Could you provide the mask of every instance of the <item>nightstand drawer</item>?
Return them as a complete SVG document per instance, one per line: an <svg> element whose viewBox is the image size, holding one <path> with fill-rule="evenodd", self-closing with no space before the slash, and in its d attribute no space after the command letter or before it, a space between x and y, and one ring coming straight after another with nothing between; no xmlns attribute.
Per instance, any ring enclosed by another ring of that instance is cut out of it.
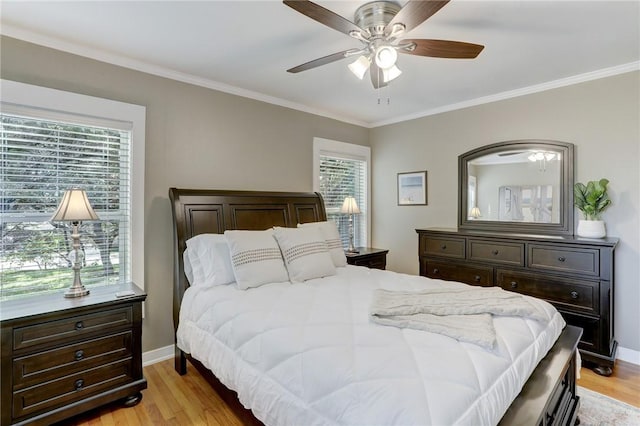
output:
<svg viewBox="0 0 640 426"><path fill-rule="evenodd" d="M423 254L444 257L465 259L465 239L461 238L446 238L421 236L423 249Z"/></svg>
<svg viewBox="0 0 640 426"><path fill-rule="evenodd" d="M31 326L15 328L14 330L13 349L17 350L38 345L45 345L51 343L59 344L63 340L82 338L82 336L102 332L108 332L117 327L124 327L131 326L133 314L131 306L88 314L70 317L58 320L43 323Z"/></svg>
<svg viewBox="0 0 640 426"><path fill-rule="evenodd" d="M556 248L543 245L529 245L529 255L528 266L532 268L551 270L559 272L578 273L595 276L599 276L599 257L600 253L598 249L573 248Z"/></svg>
<svg viewBox="0 0 640 426"><path fill-rule="evenodd" d="M595 314L599 313L599 295L600 285L599 281L576 280L542 276L534 274L498 269L496 275L497 285L507 290L514 291L547 300L559 304L562 308L584 313Z"/></svg>
<svg viewBox="0 0 640 426"><path fill-rule="evenodd" d="M118 334L86 341L31 355L17 358L13 362L13 384L15 390L31 385L45 382L122 359L130 357L132 352L132 334L130 330Z"/></svg>
<svg viewBox="0 0 640 426"><path fill-rule="evenodd" d="M469 239L468 256L468 260L481 261L488 261L494 263L507 264L520 266L524 266L524 244L520 243L497 242L473 239Z"/></svg>
<svg viewBox="0 0 640 426"><path fill-rule="evenodd" d="M493 268L481 266L459 265L454 263L442 262L427 260L425 263L425 268L426 276L431 278L455 281L481 286L493 286Z"/></svg>
<svg viewBox="0 0 640 426"><path fill-rule="evenodd" d="M132 365L132 359L126 359L69 376L37 386L30 387L14 393L13 398L13 414L14 418L46 411L72 402L81 400L91 395L107 389L111 389L129 382L133 381L131 369Z"/></svg>

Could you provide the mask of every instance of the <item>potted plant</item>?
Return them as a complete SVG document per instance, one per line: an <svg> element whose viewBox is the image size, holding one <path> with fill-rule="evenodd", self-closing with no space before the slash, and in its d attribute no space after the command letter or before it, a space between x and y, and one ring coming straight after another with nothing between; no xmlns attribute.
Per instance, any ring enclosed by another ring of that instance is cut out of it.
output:
<svg viewBox="0 0 640 426"><path fill-rule="evenodd" d="M584 214L584 220L579 220L577 231L578 236L589 238L603 238L606 234L604 222L601 219L601 213L612 203L607 194L607 185L609 181L603 178L598 181L590 181L585 185L579 182L574 185L574 198L575 206Z"/></svg>

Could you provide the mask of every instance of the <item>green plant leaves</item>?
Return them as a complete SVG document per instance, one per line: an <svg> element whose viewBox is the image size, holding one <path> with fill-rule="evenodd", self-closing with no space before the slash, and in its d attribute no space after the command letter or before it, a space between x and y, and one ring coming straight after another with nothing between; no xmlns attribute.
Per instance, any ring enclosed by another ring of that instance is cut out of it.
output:
<svg viewBox="0 0 640 426"><path fill-rule="evenodd" d="M608 180L603 178L598 181L590 181L585 185L579 182L574 185L574 201L575 205L584 215L586 220L599 220L602 213L611 203L607 193Z"/></svg>

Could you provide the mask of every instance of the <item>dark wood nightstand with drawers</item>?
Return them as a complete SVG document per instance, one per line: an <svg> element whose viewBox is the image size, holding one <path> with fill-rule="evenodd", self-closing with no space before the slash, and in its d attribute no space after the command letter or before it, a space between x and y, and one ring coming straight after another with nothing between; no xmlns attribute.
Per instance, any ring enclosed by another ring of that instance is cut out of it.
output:
<svg viewBox="0 0 640 426"><path fill-rule="evenodd" d="M386 267L386 256L389 250L383 249L360 247L356 247L357 253L352 253L346 252L347 263L351 265L362 266L375 269L380 269L384 270Z"/></svg>
<svg viewBox="0 0 640 426"><path fill-rule="evenodd" d="M122 400L125 405L136 405L142 397L141 391L148 386L142 372L141 344L142 303L147 295L132 283L94 287L90 287L90 294L79 298L67 299L60 293L33 296L0 302L1 335L1 425L50 424L116 400ZM116 291L133 290L134 296L116 298Z"/></svg>
<svg viewBox="0 0 640 426"><path fill-rule="evenodd" d="M557 236L506 234L477 231L460 231L449 229L418 229L419 247L420 275L481 286L495 286L547 300L555 306L568 324L582 328L583 332L579 347L583 360L596 366L594 371L602 375L610 375L615 361L617 343L614 337L614 251L618 241L616 238L588 239L569 236Z"/></svg>

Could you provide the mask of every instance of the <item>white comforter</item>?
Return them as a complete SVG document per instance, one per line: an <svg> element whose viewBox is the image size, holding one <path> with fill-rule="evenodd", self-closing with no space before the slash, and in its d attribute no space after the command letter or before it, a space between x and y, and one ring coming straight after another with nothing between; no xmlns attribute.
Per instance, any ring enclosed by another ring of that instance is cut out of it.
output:
<svg viewBox="0 0 640 426"><path fill-rule="evenodd" d="M490 425L498 422L537 364L556 340L565 324L562 318L550 304L537 299L531 300L549 313L551 320L548 324L516 317L494 317L498 345L492 350L429 332L371 324L368 313L373 290L377 288L392 290L420 290L427 286L452 287L465 285L384 271L348 266L339 269L336 276L299 283L275 283L244 291L237 289L234 284L207 288L191 287L184 295L177 337L179 347L203 363L228 387L236 391L241 402L267 425L314 425L337 424L360 425Z"/></svg>

